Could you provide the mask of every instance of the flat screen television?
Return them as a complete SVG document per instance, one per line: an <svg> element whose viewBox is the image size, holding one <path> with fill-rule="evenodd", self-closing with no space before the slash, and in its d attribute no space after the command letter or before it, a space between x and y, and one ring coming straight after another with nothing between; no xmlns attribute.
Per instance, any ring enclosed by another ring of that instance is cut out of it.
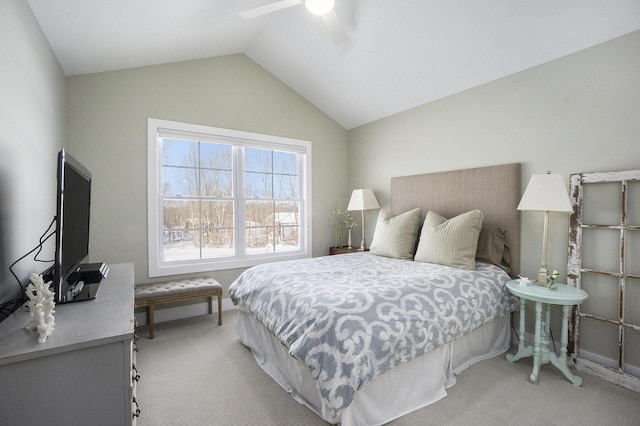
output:
<svg viewBox="0 0 640 426"><path fill-rule="evenodd" d="M101 276L97 279L85 279L81 272L81 266L89 252L89 235L92 175L89 170L62 148L58 155L57 172L57 195L55 249L54 265L51 277L57 304L95 299L100 283ZM93 272L89 270L88 277L96 276Z"/></svg>

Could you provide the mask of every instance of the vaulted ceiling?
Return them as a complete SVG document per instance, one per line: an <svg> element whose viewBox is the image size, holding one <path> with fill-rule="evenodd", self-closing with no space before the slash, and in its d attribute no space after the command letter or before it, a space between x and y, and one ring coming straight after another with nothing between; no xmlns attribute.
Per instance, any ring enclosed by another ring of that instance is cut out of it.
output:
<svg viewBox="0 0 640 426"><path fill-rule="evenodd" d="M269 0L27 0L64 71L67 76L239 53L244 53L344 127L350 129L505 76L530 68L640 29L640 0L335 0L335 12L348 38L346 42L335 46L321 18L311 14L302 4L251 19L243 19L238 12L278 1Z"/></svg>

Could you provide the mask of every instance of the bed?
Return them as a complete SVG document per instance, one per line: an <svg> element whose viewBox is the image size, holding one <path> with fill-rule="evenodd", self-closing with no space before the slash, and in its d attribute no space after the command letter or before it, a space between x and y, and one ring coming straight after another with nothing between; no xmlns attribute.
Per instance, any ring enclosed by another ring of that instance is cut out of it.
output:
<svg viewBox="0 0 640 426"><path fill-rule="evenodd" d="M347 425L372 425L383 424L445 397L447 388L455 384L455 375L474 363L504 353L510 346L510 313L518 306L505 287L506 281L519 274L520 218L516 208L520 198L520 163L392 178L389 210L381 210L371 246L371 251L260 265L246 270L229 288L231 299L240 311L236 327L241 343L250 348L260 366L298 401L308 407L329 423Z"/></svg>

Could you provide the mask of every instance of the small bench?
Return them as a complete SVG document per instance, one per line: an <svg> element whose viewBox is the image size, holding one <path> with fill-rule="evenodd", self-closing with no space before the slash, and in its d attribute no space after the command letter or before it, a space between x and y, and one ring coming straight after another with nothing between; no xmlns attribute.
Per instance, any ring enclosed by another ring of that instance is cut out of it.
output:
<svg viewBox="0 0 640 426"><path fill-rule="evenodd" d="M217 295L218 301L218 325L222 325L222 287L214 278L192 278L160 283L138 284L135 287L135 307L146 307L147 311L147 322L149 326L149 338L154 339L154 309L156 305L167 303L189 300L206 297L209 298L209 314L213 314L213 297Z"/></svg>

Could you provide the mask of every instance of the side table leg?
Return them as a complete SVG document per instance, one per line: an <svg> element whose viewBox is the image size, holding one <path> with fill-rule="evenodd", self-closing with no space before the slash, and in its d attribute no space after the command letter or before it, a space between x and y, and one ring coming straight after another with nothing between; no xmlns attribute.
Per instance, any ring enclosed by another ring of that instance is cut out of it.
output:
<svg viewBox="0 0 640 426"><path fill-rule="evenodd" d="M558 368L565 376L569 380L576 386L581 386L582 382L582 378L571 373L568 367L567 362L568 329L569 305L562 305L562 323L561 346L561 352L560 357L553 357L551 360L552 364Z"/></svg>
<svg viewBox="0 0 640 426"><path fill-rule="evenodd" d="M550 336L550 311L551 305L549 304L545 304L545 320L544 333L546 336Z"/></svg>
<svg viewBox="0 0 640 426"><path fill-rule="evenodd" d="M541 362L541 344L542 322L542 302L535 302L535 326L534 347L534 351L533 370L529 380L533 383L537 383L538 376Z"/></svg>

